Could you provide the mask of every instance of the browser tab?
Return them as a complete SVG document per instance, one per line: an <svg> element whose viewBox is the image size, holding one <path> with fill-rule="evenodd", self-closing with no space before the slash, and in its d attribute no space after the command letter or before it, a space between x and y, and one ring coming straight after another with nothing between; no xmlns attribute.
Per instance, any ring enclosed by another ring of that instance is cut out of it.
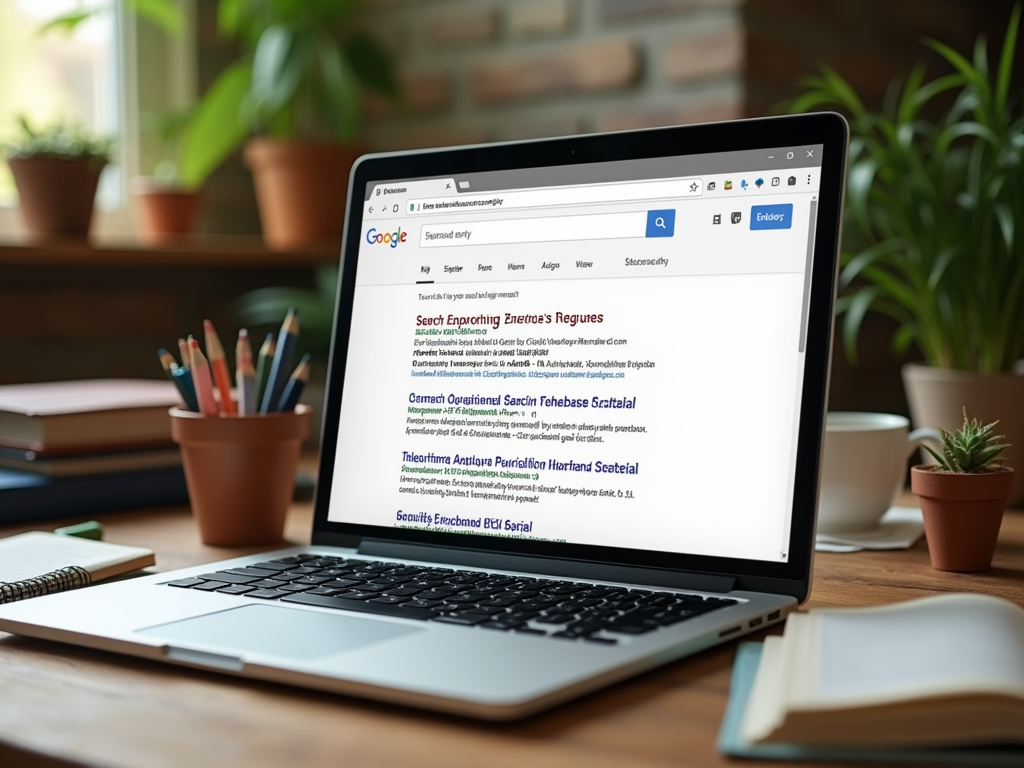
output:
<svg viewBox="0 0 1024 768"><path fill-rule="evenodd" d="M454 178L439 178L437 179L425 179L410 181L405 180L390 182L371 182L367 184L365 198L366 202L372 200L379 201L386 200L391 204L399 197L406 198L411 194L418 195L453 194L456 190L456 184Z"/></svg>

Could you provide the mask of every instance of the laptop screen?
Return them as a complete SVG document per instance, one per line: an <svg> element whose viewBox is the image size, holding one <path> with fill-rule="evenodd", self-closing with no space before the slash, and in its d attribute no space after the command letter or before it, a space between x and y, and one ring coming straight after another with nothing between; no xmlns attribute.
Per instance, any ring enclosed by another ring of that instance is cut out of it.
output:
<svg viewBox="0 0 1024 768"><path fill-rule="evenodd" d="M327 521L782 563L788 562L815 221L824 148L821 144L369 182L353 193L364 196L352 309Z"/></svg>

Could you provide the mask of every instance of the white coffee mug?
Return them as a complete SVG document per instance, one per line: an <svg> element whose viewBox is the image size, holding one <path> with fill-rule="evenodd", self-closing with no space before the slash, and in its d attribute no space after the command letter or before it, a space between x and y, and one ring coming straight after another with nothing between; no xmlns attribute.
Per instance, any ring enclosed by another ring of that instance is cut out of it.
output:
<svg viewBox="0 0 1024 768"><path fill-rule="evenodd" d="M909 432L909 421L904 416L877 413L831 412L827 414L821 477L821 486L818 510L817 529L820 533L845 533L866 531L877 527L880 519L903 489L906 475L907 459L923 440L932 439L941 443L941 436L936 429L923 428Z"/></svg>

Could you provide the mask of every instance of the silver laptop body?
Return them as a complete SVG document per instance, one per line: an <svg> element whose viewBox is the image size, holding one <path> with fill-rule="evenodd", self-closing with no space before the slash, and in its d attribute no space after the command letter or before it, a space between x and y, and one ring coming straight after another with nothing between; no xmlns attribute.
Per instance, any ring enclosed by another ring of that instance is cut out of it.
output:
<svg viewBox="0 0 1024 768"><path fill-rule="evenodd" d="M365 156L352 170L312 544L0 606L0 630L204 669L490 719L514 719L783 620L810 592L819 458L826 398L847 135L842 117L818 114L507 144Z"/></svg>

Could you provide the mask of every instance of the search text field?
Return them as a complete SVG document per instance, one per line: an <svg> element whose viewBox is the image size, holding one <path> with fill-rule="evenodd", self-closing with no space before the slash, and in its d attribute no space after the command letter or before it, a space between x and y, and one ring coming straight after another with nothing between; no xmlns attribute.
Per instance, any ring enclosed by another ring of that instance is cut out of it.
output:
<svg viewBox="0 0 1024 768"><path fill-rule="evenodd" d="M670 237L674 236L675 208L604 215L561 216L540 218L423 224L420 234L420 248L545 242L658 237Z"/></svg>

